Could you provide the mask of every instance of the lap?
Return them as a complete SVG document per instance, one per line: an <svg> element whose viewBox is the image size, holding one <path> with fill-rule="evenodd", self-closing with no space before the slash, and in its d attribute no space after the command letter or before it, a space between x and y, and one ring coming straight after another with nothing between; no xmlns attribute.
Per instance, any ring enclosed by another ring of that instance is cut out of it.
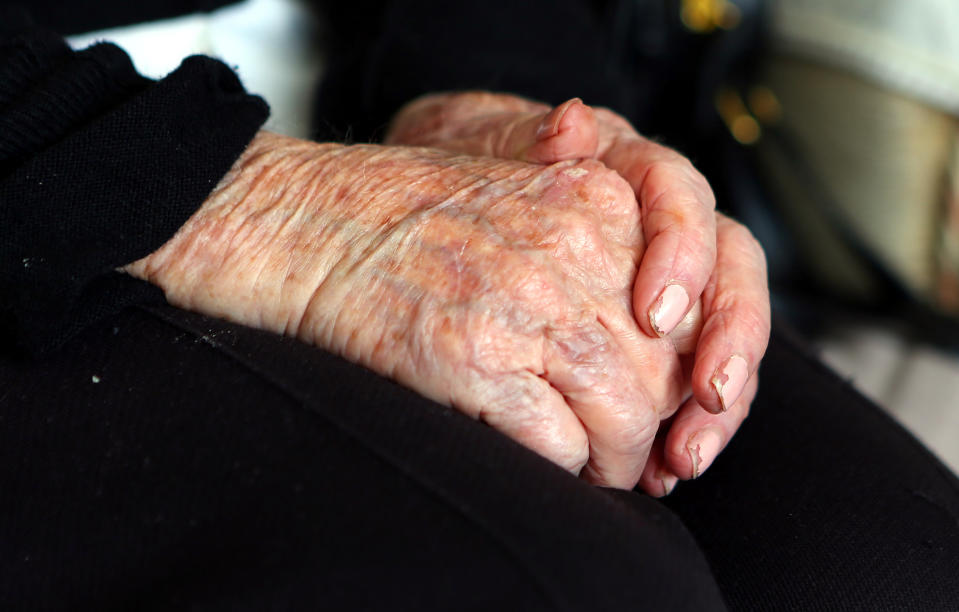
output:
<svg viewBox="0 0 959 612"><path fill-rule="evenodd" d="M28 602L47 609L90 607L257 609L313 605L349 609L488 609L493 608L622 610L640 601L666 609L714 608L720 596L703 557L680 521L657 502L634 494L624 498L593 488L488 428L339 359L294 341L167 308L128 311L118 320L89 331L46 360L32 364L7 359L0 372L6 394L0 403L0 482L5 483L0 510L0 601L17 606Z"/></svg>
<svg viewBox="0 0 959 612"><path fill-rule="evenodd" d="M737 609L771 608L805 610L825 606L835 609L954 609L959 602L959 584L954 575L959 563L959 482L950 471L892 419L808 354L782 330L775 331L760 374L760 389L751 414L731 444L701 480L680 486L665 502L693 532L707 556L730 607Z"/></svg>
<svg viewBox="0 0 959 612"><path fill-rule="evenodd" d="M625 609L641 604L651 609L716 608L722 596L733 609L839 607L878 609L896 607L945 608L959 599L952 569L959 563L959 489L953 476L910 436L780 333L774 333L753 412L731 445L701 480L681 485L664 504L637 493L592 488L494 431L337 358L284 338L165 308L127 311L117 320L89 331L49 359L34 363L5 359L0 366L0 478L4 493L0 498L0 601L52 609L75 606L164 608L255 609L320 603L362 608L487 609L505 604L524 609Z"/></svg>

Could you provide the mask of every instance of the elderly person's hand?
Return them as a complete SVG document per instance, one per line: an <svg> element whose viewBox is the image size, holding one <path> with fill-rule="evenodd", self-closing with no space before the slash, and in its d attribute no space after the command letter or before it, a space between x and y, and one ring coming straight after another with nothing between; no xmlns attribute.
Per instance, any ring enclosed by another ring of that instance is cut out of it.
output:
<svg viewBox="0 0 959 612"><path fill-rule="evenodd" d="M707 182L684 157L639 135L625 119L606 109L592 109L573 99L555 108L510 95L479 92L428 95L409 104L396 115L387 138L387 143L431 146L457 152L546 163L579 158L594 157L621 174L630 184L642 209L642 229L648 244L633 289L633 307L638 323L648 335L672 335L681 353L695 352L690 381L694 395L662 430L643 478L643 487L652 493L670 490L678 478L696 477L708 466L745 418L756 391L756 373L769 337L769 300L763 252L744 227L714 211L715 201Z"/></svg>
<svg viewBox="0 0 959 612"><path fill-rule="evenodd" d="M684 397L682 365L672 340L642 333L632 314L632 283L645 247L638 206L629 183L597 161L571 161L545 166L507 160L465 157L429 149L311 143L261 132L207 201L167 244L126 270L160 286L174 305L290 335L328 349L486 422L562 466L600 484L631 488L640 479L661 421L673 413Z"/></svg>

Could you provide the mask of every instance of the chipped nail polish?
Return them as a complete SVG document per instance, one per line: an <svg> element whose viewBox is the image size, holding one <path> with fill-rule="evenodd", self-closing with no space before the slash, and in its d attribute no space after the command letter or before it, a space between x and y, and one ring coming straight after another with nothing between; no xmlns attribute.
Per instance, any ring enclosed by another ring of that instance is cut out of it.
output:
<svg viewBox="0 0 959 612"><path fill-rule="evenodd" d="M663 488L663 496L668 496L674 489L678 483L679 479L676 475L663 473L660 477L660 480L662 484Z"/></svg>
<svg viewBox="0 0 959 612"><path fill-rule="evenodd" d="M741 357L734 355L728 359L712 378L711 382L717 393L724 411L733 405L744 389L748 376L748 366L745 360Z"/></svg>
<svg viewBox="0 0 959 612"><path fill-rule="evenodd" d="M705 472L718 455L722 447L722 441L719 434L712 429L704 429L689 437L687 441L686 448L692 463L692 478L697 478Z"/></svg>
<svg viewBox="0 0 959 612"><path fill-rule="evenodd" d="M664 336L670 333L683 318L689 305L689 298L683 287L677 284L669 284L663 290L649 312L649 323L658 336Z"/></svg>

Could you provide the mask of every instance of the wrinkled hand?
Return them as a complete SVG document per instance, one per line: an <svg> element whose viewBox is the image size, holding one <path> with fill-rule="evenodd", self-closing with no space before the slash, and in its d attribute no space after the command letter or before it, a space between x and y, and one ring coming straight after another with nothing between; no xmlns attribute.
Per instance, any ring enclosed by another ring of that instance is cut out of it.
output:
<svg viewBox="0 0 959 612"><path fill-rule="evenodd" d="M763 252L746 228L714 211L715 201L707 182L684 157L639 135L625 119L606 109L591 109L575 99L553 108L514 96L481 92L430 95L410 103L394 118L387 143L431 146L457 152L546 163L579 158L596 158L628 180L642 209L642 229L648 245L633 287L633 309L639 325L651 336L672 335L680 353L695 353L690 379L694 393L660 435L640 484L653 495L668 492L679 478L696 477L703 472L740 426L756 393L756 373L769 337L769 301Z"/></svg>
<svg viewBox="0 0 959 612"><path fill-rule="evenodd" d="M319 145L262 132L200 209L165 246L126 270L160 286L175 305L296 337L339 354L489 424L564 467L600 484L631 488L640 480L659 426L682 401L682 367L672 340L643 334L632 315L632 282L645 245L634 194L627 182L597 161L573 161L544 166L499 159L462 157L435 150L401 147Z"/></svg>

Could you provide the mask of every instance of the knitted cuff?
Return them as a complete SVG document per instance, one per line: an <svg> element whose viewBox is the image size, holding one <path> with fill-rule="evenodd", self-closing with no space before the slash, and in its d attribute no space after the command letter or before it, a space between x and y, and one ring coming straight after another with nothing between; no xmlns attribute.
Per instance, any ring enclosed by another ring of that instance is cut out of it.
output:
<svg viewBox="0 0 959 612"><path fill-rule="evenodd" d="M49 34L33 32L0 42L0 262L0 327L17 345L36 355L60 345L80 330L130 304L159 297L156 291L114 270L146 255L165 243L206 198L266 120L269 110L261 98L246 94L235 74L218 60L192 56L166 78L156 83L137 75L127 55L113 45L103 44L75 53Z"/></svg>

